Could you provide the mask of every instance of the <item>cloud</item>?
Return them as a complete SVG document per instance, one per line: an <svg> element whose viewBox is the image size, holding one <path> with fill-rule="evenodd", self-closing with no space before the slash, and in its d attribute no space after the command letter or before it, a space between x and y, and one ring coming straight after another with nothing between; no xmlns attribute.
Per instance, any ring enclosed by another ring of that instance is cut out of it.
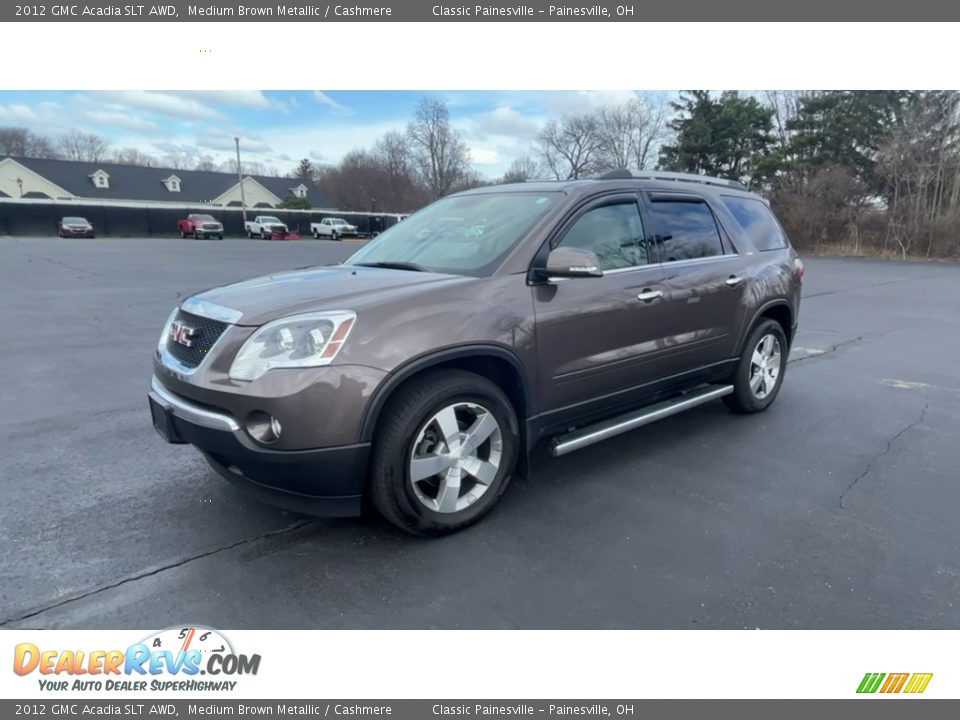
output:
<svg viewBox="0 0 960 720"><path fill-rule="evenodd" d="M134 131L147 132L160 132L160 127L155 123L135 116L121 110L106 109L102 110L90 110L83 113L81 117L94 123L99 127L104 126Z"/></svg>
<svg viewBox="0 0 960 720"><path fill-rule="evenodd" d="M493 166L498 165L502 162L499 154L495 151L483 148L471 147L469 150L470 159L474 164L484 166Z"/></svg>
<svg viewBox="0 0 960 720"><path fill-rule="evenodd" d="M39 123L43 121L36 111L28 105L20 104L11 104L13 105L0 106L0 122L17 124L22 123Z"/></svg>
<svg viewBox="0 0 960 720"><path fill-rule="evenodd" d="M221 151L228 151L235 150L235 137L240 137L240 152L257 154L273 152L270 144L258 135L241 131L229 132L219 127L207 127L198 134L195 141L198 146L203 149Z"/></svg>
<svg viewBox="0 0 960 720"><path fill-rule="evenodd" d="M343 111L347 109L346 107L335 101L322 91L314 90L312 94L315 101L320 104L337 111Z"/></svg>
<svg viewBox="0 0 960 720"><path fill-rule="evenodd" d="M474 132L482 138L488 134L512 136L519 138L532 138L537 134L538 128L534 122L517 111L509 107L499 107L491 111L473 116Z"/></svg>
<svg viewBox="0 0 960 720"><path fill-rule="evenodd" d="M636 97L637 93L630 91L564 91L562 92L546 92L541 95L542 104L550 114L563 116L591 111L603 106L613 104L619 104Z"/></svg>
<svg viewBox="0 0 960 720"><path fill-rule="evenodd" d="M172 94L208 102L216 105L262 109L269 109L275 106L275 102L266 96L262 91L256 90L215 90L211 91L178 91Z"/></svg>
<svg viewBox="0 0 960 720"><path fill-rule="evenodd" d="M221 113L195 99L167 92L143 91L118 91L98 92L98 96L109 102L175 118L191 120L220 120L224 119Z"/></svg>

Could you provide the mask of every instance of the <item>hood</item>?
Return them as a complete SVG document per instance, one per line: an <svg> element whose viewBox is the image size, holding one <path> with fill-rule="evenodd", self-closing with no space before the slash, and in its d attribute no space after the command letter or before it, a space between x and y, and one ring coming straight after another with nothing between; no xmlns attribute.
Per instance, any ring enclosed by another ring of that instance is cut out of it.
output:
<svg viewBox="0 0 960 720"><path fill-rule="evenodd" d="M375 304L394 303L411 294L425 292L437 287L472 282L475 278L451 275L388 269L351 266L331 266L307 268L271 274L215 288L199 293L192 297L241 312L243 317L235 324L257 326L278 318L304 312L344 309L357 311Z"/></svg>

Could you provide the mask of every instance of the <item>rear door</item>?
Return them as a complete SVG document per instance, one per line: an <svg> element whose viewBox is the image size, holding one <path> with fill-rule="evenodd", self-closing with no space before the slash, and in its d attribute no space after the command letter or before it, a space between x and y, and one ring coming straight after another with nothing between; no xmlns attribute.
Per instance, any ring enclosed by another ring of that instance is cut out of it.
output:
<svg viewBox="0 0 960 720"><path fill-rule="evenodd" d="M663 269L648 252L649 244L644 230L637 194L630 193L603 197L578 208L564 223L550 242L551 248L567 246L591 250L597 254L604 276L594 278L564 278L532 288L534 298L543 407L550 410L587 401L652 380L663 370L654 362L663 342Z"/></svg>
<svg viewBox="0 0 960 720"><path fill-rule="evenodd" d="M738 330L745 312L746 271L744 262L718 220L706 198L693 192L645 192L655 235L654 243L664 274L663 311L670 317L669 330L664 341L673 351L675 372L686 372L727 359L734 356Z"/></svg>

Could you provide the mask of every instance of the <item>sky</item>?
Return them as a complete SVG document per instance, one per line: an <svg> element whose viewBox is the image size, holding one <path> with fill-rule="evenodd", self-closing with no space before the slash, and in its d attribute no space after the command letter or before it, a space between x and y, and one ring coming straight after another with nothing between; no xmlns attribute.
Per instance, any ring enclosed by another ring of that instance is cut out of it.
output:
<svg viewBox="0 0 960 720"><path fill-rule="evenodd" d="M76 129L97 134L109 141L114 149L133 147L160 160L167 154L210 155L219 161L234 157L234 136L240 136L243 156L284 174L305 157L317 164L335 163L349 150L371 146L385 131L404 130L421 98L430 97L446 101L453 124L466 140L474 168L487 178L502 174L514 158L530 153L535 135L548 118L581 111L624 100L636 93L599 91L203 91L70 91L0 91L0 126L22 126L40 134L54 136Z"/></svg>

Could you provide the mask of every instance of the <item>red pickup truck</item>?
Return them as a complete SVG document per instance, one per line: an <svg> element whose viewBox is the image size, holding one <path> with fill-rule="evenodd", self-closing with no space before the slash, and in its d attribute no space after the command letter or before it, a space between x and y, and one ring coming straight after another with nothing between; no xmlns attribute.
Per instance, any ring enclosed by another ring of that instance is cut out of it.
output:
<svg viewBox="0 0 960 720"><path fill-rule="evenodd" d="M178 227L181 238L192 237L196 239L205 239L209 237L214 236L222 240L224 236L224 229L222 224L209 214L189 214L186 219L178 220Z"/></svg>

